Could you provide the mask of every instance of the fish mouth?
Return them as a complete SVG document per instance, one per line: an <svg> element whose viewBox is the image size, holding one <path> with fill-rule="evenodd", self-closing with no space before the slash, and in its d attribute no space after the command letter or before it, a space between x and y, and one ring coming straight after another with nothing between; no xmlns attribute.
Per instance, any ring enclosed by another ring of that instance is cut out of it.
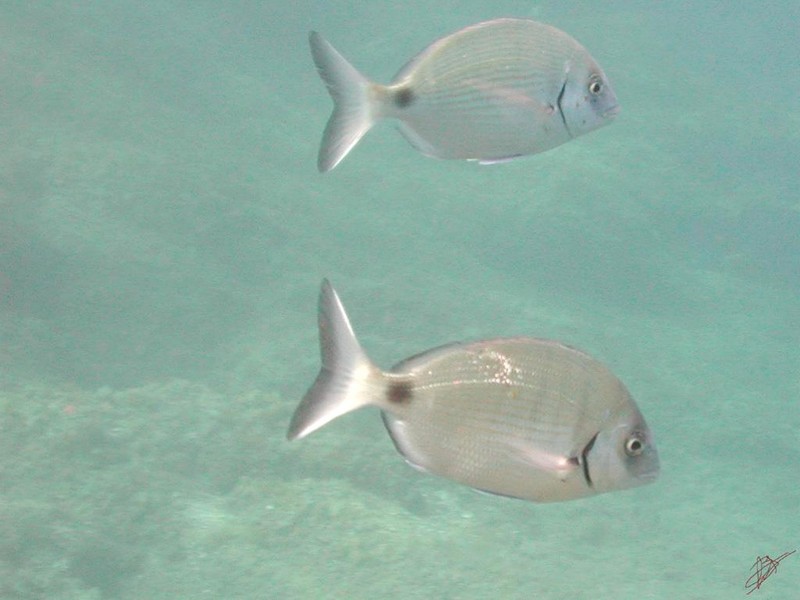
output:
<svg viewBox="0 0 800 600"><path fill-rule="evenodd" d="M620 105L618 104L607 109L602 115L603 118L610 119L615 117L620 111Z"/></svg>
<svg viewBox="0 0 800 600"><path fill-rule="evenodd" d="M650 482L658 478L659 474L659 469L656 468L649 471L637 474L636 478L644 483Z"/></svg>

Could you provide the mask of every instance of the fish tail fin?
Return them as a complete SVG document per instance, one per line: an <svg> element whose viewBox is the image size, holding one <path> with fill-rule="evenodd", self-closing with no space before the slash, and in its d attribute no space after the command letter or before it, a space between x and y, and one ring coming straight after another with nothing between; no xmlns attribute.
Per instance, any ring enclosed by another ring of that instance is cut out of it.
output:
<svg viewBox="0 0 800 600"><path fill-rule="evenodd" d="M335 418L364 406L379 403L374 400L385 385L385 375L369 359L360 347L340 299L326 278L322 283L319 299L319 331L322 366L317 378L294 412L287 434L289 440L301 438L320 428Z"/></svg>
<svg viewBox="0 0 800 600"><path fill-rule="evenodd" d="M318 156L318 168L320 172L326 172L334 168L351 150L373 125L375 121L370 93L371 82L350 64L323 36L316 32L310 32L309 39L312 56L317 69L327 88L334 102L334 108L324 132Z"/></svg>

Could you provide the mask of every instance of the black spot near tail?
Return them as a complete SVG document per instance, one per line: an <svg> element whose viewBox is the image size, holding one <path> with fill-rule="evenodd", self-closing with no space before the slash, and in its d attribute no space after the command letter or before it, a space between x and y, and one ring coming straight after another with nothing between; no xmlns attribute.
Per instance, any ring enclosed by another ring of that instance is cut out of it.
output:
<svg viewBox="0 0 800 600"><path fill-rule="evenodd" d="M399 108L406 108L414 102L416 98L414 93L411 88L406 87L398 90L394 93L393 99L395 106Z"/></svg>
<svg viewBox="0 0 800 600"><path fill-rule="evenodd" d="M410 381L398 380L390 381L386 394L386 398L390 404L405 404L411 401L413 397L413 386Z"/></svg>

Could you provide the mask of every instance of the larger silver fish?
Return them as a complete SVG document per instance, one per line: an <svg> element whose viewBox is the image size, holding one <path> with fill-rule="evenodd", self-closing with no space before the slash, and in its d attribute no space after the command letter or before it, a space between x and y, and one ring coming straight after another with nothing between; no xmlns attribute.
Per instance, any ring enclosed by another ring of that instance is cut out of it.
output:
<svg viewBox="0 0 800 600"><path fill-rule="evenodd" d="M368 404L382 408L384 422L397 449L412 466L483 491L540 502L566 500L640 485L652 481L659 473L659 461L650 430L624 385L603 365L582 352L553 341L530 338L504 338L444 346L418 354L383 372L370 361L357 341L339 297L327 281L323 281L319 302L319 330L323 368L295 411L287 435L290 440L302 438L337 417Z"/></svg>
<svg viewBox="0 0 800 600"><path fill-rule="evenodd" d="M608 123L619 111L616 97L602 69L582 45L562 30L531 20L504 18L476 24L439 39L401 69L388 86L369 81L317 32L310 33L310 44L314 62L334 101L335 106L324 133L318 157L318 169L323 172L333 169L377 121L383 118L396 118L409 141L424 154L439 158L477 160L489 163L544 151Z"/></svg>

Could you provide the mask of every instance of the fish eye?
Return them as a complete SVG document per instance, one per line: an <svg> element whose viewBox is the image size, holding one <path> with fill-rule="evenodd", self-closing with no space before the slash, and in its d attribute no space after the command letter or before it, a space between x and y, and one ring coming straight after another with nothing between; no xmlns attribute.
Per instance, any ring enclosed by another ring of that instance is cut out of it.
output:
<svg viewBox="0 0 800 600"><path fill-rule="evenodd" d="M638 456L643 452L645 443L641 435L637 433L632 435L625 441L625 451L627 455L632 456Z"/></svg>
<svg viewBox="0 0 800 600"><path fill-rule="evenodd" d="M601 81L597 79L593 79L589 84L588 88L591 94L596 95L600 94L603 89L603 85Z"/></svg>

